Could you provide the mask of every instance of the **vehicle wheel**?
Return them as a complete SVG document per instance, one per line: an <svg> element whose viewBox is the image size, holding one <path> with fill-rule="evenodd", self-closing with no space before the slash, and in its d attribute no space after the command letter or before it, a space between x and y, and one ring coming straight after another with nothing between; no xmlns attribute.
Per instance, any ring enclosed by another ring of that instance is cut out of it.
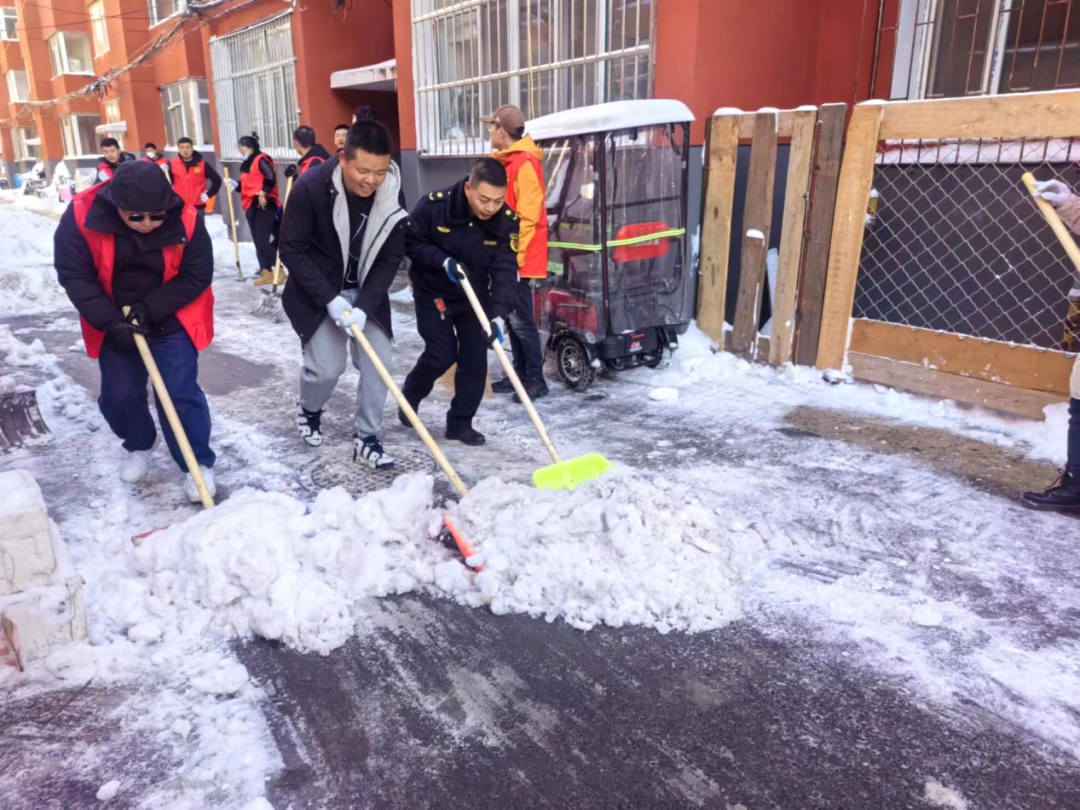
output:
<svg viewBox="0 0 1080 810"><path fill-rule="evenodd" d="M596 373L581 343L576 339L570 336L563 336L558 339L555 346L557 367L560 377L567 386L576 391L583 391L594 382Z"/></svg>

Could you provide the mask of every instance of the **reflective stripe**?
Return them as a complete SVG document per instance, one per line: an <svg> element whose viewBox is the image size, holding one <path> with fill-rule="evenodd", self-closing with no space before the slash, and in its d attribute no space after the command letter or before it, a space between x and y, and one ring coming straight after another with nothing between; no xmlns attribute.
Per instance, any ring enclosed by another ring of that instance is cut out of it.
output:
<svg viewBox="0 0 1080 810"><path fill-rule="evenodd" d="M684 236L686 232L685 228L681 228L647 234L642 236L623 239L611 240L607 243L607 247L628 246L656 241L662 238L672 238ZM556 248L578 250L589 252L599 252L605 249L603 244L596 244L550 241L548 244L549 248Z"/></svg>

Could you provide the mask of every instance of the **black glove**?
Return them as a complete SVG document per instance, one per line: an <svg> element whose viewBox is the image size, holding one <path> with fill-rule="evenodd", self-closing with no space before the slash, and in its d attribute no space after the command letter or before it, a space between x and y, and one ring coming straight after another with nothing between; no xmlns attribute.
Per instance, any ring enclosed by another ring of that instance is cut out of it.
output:
<svg viewBox="0 0 1080 810"><path fill-rule="evenodd" d="M297 166L294 164L290 164L285 168L284 173L285 177L288 178L296 177L298 172Z"/></svg>
<svg viewBox="0 0 1080 810"><path fill-rule="evenodd" d="M148 331L133 307L131 312L126 316L120 316L110 324L107 330L108 336L122 348L126 350L132 350L136 348L134 337L136 333L144 335Z"/></svg>

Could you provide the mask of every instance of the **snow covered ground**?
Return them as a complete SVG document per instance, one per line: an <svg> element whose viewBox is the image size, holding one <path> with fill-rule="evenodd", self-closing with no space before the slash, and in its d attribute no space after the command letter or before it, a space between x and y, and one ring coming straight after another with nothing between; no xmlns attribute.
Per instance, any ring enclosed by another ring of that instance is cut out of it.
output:
<svg viewBox="0 0 1080 810"><path fill-rule="evenodd" d="M1006 452L1059 462L1064 451L1064 408L1039 425L865 385L830 385L810 368L771 369L712 352L704 335L692 330L667 368L635 371L604 380L584 398L555 386L538 406L564 456L603 451L620 470L571 494L538 492L527 485L531 470L548 462L523 413L504 399L486 399L477 422L489 441L483 448L445 448L473 492L457 505L440 475L412 474L370 493L332 489L313 495L299 481L303 468L346 466L354 373L344 379L325 419L327 446L313 452L295 439L291 425L299 351L291 329L249 315L259 293L234 281L233 248L219 218L209 220L216 245L217 339L202 366L215 423L220 505L204 514L181 502L180 477L161 447L152 480L133 488L114 478L121 451L94 405L95 370L79 352L78 329L49 266L53 220L0 203L0 230L12 261L0 273L0 376L7 385L35 385L54 440L0 457L0 468L25 467L37 477L86 584L91 644L59 651L23 675L0 671L0 686L14 701L71 688L118 690L124 697L112 711L124 738L155 754L133 762L90 744L67 753L64 766L84 781L143 807L237 807L259 801L283 761L265 718L266 688L239 662L232 639L258 637L330 657L352 638L375 638L383 596L418 592L503 616L514 613L578 627L642 625L660 631L725 633L733 621L778 642L811 639L854 670L873 671L946 714L977 708L1051 758L1080 763L1080 648L1073 625L1080 606L1075 520L1026 512L1000 493L888 447L878 452L826 435L798 436L793 414L828 411L838 426L876 419L906 426L892 435L939 429ZM396 378L401 379L420 349L406 290L395 295ZM477 549L476 572L434 539L446 508ZM966 806L962 786L935 775L925 784L927 806ZM388 410L386 445L391 452L420 446ZM450 393L441 386L420 413L436 429ZM20 790L28 797L43 780L39 764L21 762ZM130 535L165 525L172 526L133 546ZM244 245L245 268L256 265L249 245ZM246 382L239 363L261 374Z"/></svg>

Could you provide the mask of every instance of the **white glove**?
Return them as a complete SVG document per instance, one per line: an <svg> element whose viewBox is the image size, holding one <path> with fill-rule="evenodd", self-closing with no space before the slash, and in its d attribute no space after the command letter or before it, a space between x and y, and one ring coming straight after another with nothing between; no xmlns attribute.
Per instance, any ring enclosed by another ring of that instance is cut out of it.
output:
<svg viewBox="0 0 1080 810"><path fill-rule="evenodd" d="M339 295L334 298L326 306L329 316L338 326L342 326L343 317L346 312L350 311L353 307L352 303L346 297Z"/></svg>
<svg viewBox="0 0 1080 810"><path fill-rule="evenodd" d="M1062 207L1069 199L1072 195L1067 185L1060 180L1038 181L1035 186L1037 196L1049 202L1056 208Z"/></svg>
<svg viewBox="0 0 1080 810"><path fill-rule="evenodd" d="M237 180L230 178L228 182L229 182L233 192L236 192L240 190L240 184Z"/></svg>
<svg viewBox="0 0 1080 810"><path fill-rule="evenodd" d="M362 332L366 326L367 317L363 310L358 306L353 306L353 308L337 322L339 326L347 331L351 331L350 327L356 324Z"/></svg>
<svg viewBox="0 0 1080 810"><path fill-rule="evenodd" d="M97 178L99 182L104 182L110 179L108 173L104 170L100 170L97 174Z"/></svg>
<svg viewBox="0 0 1080 810"><path fill-rule="evenodd" d="M208 196L205 192L200 195L199 201L204 204L208 202L209 197Z"/></svg>

